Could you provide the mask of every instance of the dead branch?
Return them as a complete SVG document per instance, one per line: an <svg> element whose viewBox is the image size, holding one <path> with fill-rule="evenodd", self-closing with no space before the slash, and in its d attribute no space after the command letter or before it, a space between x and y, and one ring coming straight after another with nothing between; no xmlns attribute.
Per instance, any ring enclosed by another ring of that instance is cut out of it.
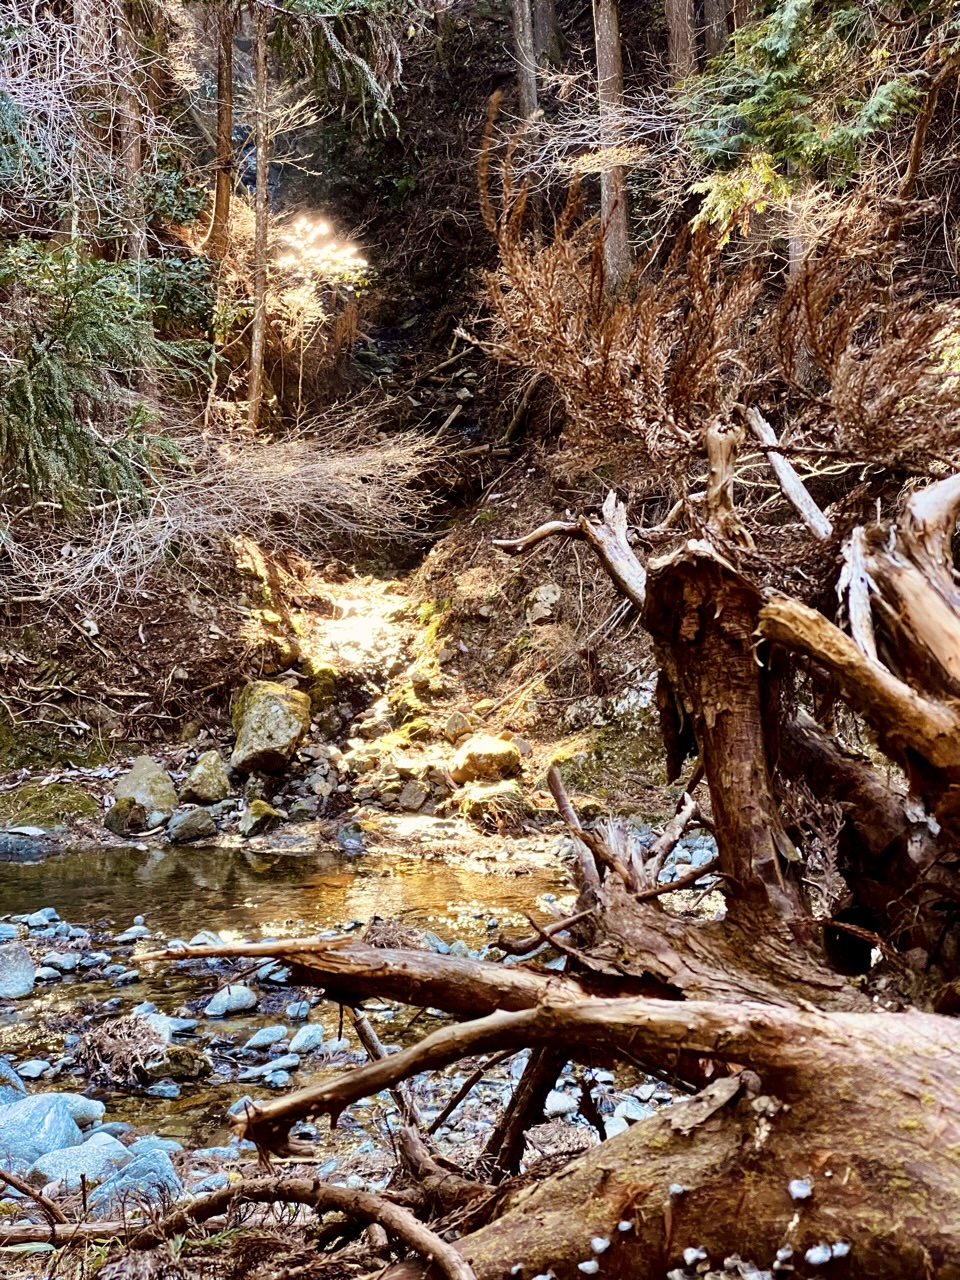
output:
<svg viewBox="0 0 960 1280"><path fill-rule="evenodd" d="M0 1182L4 1183L20 1193L35 1201L51 1224L66 1224L68 1220L59 1207L50 1199L11 1172L4 1170L0 1170Z"/></svg>
<svg viewBox="0 0 960 1280"><path fill-rule="evenodd" d="M473 1016L499 1009L527 1009L547 999L559 1001L580 999L585 989L573 979L560 974L540 974L527 969L415 951L371 947L337 939L337 946L306 945L296 941L197 947L148 953L152 960L181 960L187 957L271 955L296 966L305 982L323 988L331 1000L342 994L345 1005L370 997L393 999L412 1005L440 1005L454 1013Z"/></svg>
<svg viewBox="0 0 960 1280"><path fill-rule="evenodd" d="M838 594L847 593L847 616L852 638L867 658L873 661L878 661L876 640L870 603L870 585L866 567L864 530L862 526L856 526L843 546L843 567L838 585Z"/></svg>
<svg viewBox="0 0 960 1280"><path fill-rule="evenodd" d="M893 743L899 743L916 751L938 768L948 769L960 768L960 715L954 706L927 699L890 673L888 669L867 657L855 643L819 612L785 596L775 595L759 612L759 632L764 638L805 654L827 668L837 679L848 701Z"/></svg>
<svg viewBox="0 0 960 1280"><path fill-rule="evenodd" d="M335 1211L381 1225L411 1248L429 1260L433 1260L449 1280L474 1280L473 1271L461 1256L407 1210L382 1197L363 1191L334 1187L318 1180L265 1178L245 1181L218 1191L172 1211L158 1223L145 1228L129 1244L133 1250L147 1250L176 1235L183 1235L193 1226L245 1203L283 1203L309 1206L321 1212Z"/></svg>
<svg viewBox="0 0 960 1280"><path fill-rule="evenodd" d="M831 523L816 504L791 463L779 449L779 443L773 428L756 408L748 408L745 415L747 422L755 436L766 448L768 460L785 496L814 535L822 541L831 537L833 530Z"/></svg>
<svg viewBox="0 0 960 1280"><path fill-rule="evenodd" d="M442 1212L447 1213L472 1201L494 1195L496 1191L488 1184L467 1178L454 1167L444 1167L451 1162L441 1163L429 1150L414 1127L405 1127L400 1130L399 1139L401 1152L405 1163L412 1174L416 1177L427 1200Z"/></svg>
<svg viewBox="0 0 960 1280"><path fill-rule="evenodd" d="M124 1238L136 1224L119 1221L103 1221L105 1222L59 1223L42 1226L26 1224L0 1225L0 1247L25 1244L50 1244L58 1248L86 1241L106 1241Z"/></svg>

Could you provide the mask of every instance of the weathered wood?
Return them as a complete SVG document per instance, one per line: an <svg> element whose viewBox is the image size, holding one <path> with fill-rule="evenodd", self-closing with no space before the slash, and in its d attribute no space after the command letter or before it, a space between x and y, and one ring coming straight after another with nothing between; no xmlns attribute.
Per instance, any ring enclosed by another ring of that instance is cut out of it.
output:
<svg viewBox="0 0 960 1280"><path fill-rule="evenodd" d="M789 460L779 449L779 442L773 428L756 408L748 408L745 415L747 422L756 438L766 447L768 461L785 496L814 535L821 540L829 539L833 532L833 526L814 500Z"/></svg>

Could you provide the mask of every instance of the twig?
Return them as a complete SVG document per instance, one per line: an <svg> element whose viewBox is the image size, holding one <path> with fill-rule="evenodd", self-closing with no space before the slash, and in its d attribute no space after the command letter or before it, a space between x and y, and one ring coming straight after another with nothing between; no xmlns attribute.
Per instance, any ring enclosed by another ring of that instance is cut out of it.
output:
<svg viewBox="0 0 960 1280"><path fill-rule="evenodd" d="M432 1260L449 1280L475 1280L474 1272L462 1256L404 1208L369 1192L331 1186L318 1180L265 1178L245 1181L218 1191L172 1211L158 1223L145 1228L130 1243L133 1250L148 1250L176 1235L183 1235L190 1227L245 1203L282 1203L307 1205L322 1213L332 1211L378 1223L428 1260Z"/></svg>
<svg viewBox="0 0 960 1280"><path fill-rule="evenodd" d="M720 858L716 857L682 877L675 880L640 892L635 895L636 901L646 901L670 892L688 887L695 884L704 876L720 868Z"/></svg>
<svg viewBox="0 0 960 1280"><path fill-rule="evenodd" d="M556 921L546 926L531 938L509 939L500 933L497 943L499 949L511 955L523 955L537 947L540 943L542 936L546 935L551 941L555 935L568 929L571 925L579 922L589 917L595 913L595 908L590 908Z"/></svg>
<svg viewBox="0 0 960 1280"><path fill-rule="evenodd" d="M350 1006L350 1011L358 1037L372 1060L379 1060L387 1057L386 1051L365 1013L359 1009ZM398 1086L391 1089L391 1093L407 1123L423 1128L423 1120L408 1088Z"/></svg>
<svg viewBox="0 0 960 1280"><path fill-rule="evenodd" d="M510 1049L495 1055L484 1062L471 1074L444 1107L426 1131L429 1135L433 1135L442 1126L488 1071L500 1063L514 1056L516 1051Z"/></svg>
<svg viewBox="0 0 960 1280"><path fill-rule="evenodd" d="M784 495L801 517L808 529L821 541L832 537L833 527L809 493L790 461L777 450L778 440L772 427L756 408L750 407L745 412L746 420L752 432L765 448L769 463L779 483Z"/></svg>
<svg viewBox="0 0 960 1280"><path fill-rule="evenodd" d="M18 1192L34 1200L41 1209L51 1224L66 1224L68 1220L58 1206L46 1196L12 1173L5 1170L0 1170L0 1180Z"/></svg>
<svg viewBox="0 0 960 1280"><path fill-rule="evenodd" d="M613 871L629 889L636 890L638 886L634 870L626 865L623 861L596 832L589 831L583 828L566 794L561 775L556 766L551 766L547 775L547 783L564 821L595 859ZM595 890L599 888L599 877L594 863L593 870L596 880L591 874L589 861L581 854L580 863L585 888Z"/></svg>

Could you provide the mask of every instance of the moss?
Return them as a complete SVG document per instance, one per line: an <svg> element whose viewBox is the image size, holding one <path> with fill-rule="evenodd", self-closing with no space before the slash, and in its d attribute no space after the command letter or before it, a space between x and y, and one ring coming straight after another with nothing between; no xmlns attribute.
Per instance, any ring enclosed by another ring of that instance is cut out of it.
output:
<svg viewBox="0 0 960 1280"><path fill-rule="evenodd" d="M94 767L105 763L113 752L124 752L128 746L132 751L137 744L112 741L106 744L98 734L79 741L74 736L60 733L53 729L16 724L0 708L0 769L39 768L64 765L68 760L74 764Z"/></svg>
<svg viewBox="0 0 960 1280"><path fill-rule="evenodd" d="M98 815L99 809L96 797L77 786L65 783L55 783L45 786L35 783L26 783L13 791L0 794L0 820L10 825L30 825L49 827L80 818L89 818Z"/></svg>
<svg viewBox="0 0 960 1280"><path fill-rule="evenodd" d="M404 726L416 719L423 718L427 709L412 684L405 684L392 689L388 695L388 706L393 717L399 726Z"/></svg>
<svg viewBox="0 0 960 1280"><path fill-rule="evenodd" d="M311 702L311 708L314 713L331 708L341 700L341 672L332 664L320 661L312 657L305 657L300 667L308 679L307 689Z"/></svg>
<svg viewBox="0 0 960 1280"><path fill-rule="evenodd" d="M561 741L554 749L545 766L543 776L537 782L538 787L545 787L546 770L551 766L556 765L568 789L588 791L604 799L623 789L624 780L630 775L638 776L650 785L662 785L665 781L663 774L664 752L658 729L651 723L625 730L615 725L584 731Z"/></svg>

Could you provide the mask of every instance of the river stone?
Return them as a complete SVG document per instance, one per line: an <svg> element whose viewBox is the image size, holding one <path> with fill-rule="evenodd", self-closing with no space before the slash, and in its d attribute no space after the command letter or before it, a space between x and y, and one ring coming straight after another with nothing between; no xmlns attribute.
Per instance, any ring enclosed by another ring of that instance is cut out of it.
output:
<svg viewBox="0 0 960 1280"><path fill-rule="evenodd" d="M82 1176L91 1184L100 1182L130 1161L131 1156L127 1148L114 1137L103 1133L97 1133L81 1145L51 1152L39 1158L27 1171L26 1180L35 1187L42 1187L51 1182L63 1182L65 1191L72 1192L80 1189Z"/></svg>
<svg viewBox="0 0 960 1280"><path fill-rule="evenodd" d="M255 1008L257 1003L257 996L249 987L243 984L230 984L215 993L202 1012L208 1017L222 1017L229 1014L242 1012Z"/></svg>
<svg viewBox="0 0 960 1280"><path fill-rule="evenodd" d="M173 843L185 844L215 836L217 832L216 824L210 813L204 808L177 809L167 825L167 838Z"/></svg>
<svg viewBox="0 0 960 1280"><path fill-rule="evenodd" d="M398 804L401 810L412 812L420 810L430 796L430 789L417 780L410 780L403 787L398 797Z"/></svg>
<svg viewBox="0 0 960 1280"><path fill-rule="evenodd" d="M105 1112L105 1105L102 1101L82 1095L73 1093L62 1093L55 1095L64 1102L76 1124L83 1130L100 1123Z"/></svg>
<svg viewBox="0 0 960 1280"><path fill-rule="evenodd" d="M463 737L471 733L473 727L469 718L460 711L454 711L447 720L444 727L444 734L448 741L454 745Z"/></svg>
<svg viewBox="0 0 960 1280"><path fill-rule="evenodd" d="M230 783L226 768L218 751L209 749L200 756L181 787L180 798L182 803L214 804L224 800L230 793Z"/></svg>
<svg viewBox="0 0 960 1280"><path fill-rule="evenodd" d="M475 735L466 741L456 752L450 771L453 780L459 784L481 780L499 780L519 773L521 765L520 751L514 743L488 735Z"/></svg>
<svg viewBox="0 0 960 1280"><path fill-rule="evenodd" d="M201 1049L190 1045L176 1044L169 1044L158 1050L143 1063L143 1070L151 1081L166 1079L175 1081L192 1080L210 1075L213 1069L211 1061Z"/></svg>
<svg viewBox="0 0 960 1280"><path fill-rule="evenodd" d="M458 797L458 806L463 816L475 821L483 821L489 818L516 819L526 813L529 807L518 782L512 778L496 782L472 783L465 787Z"/></svg>
<svg viewBox="0 0 960 1280"><path fill-rule="evenodd" d="M136 758L130 770L117 781L114 791L117 801L129 798L144 808L148 828L164 825L177 807L177 796L172 782L167 772L147 755Z"/></svg>
<svg viewBox="0 0 960 1280"><path fill-rule="evenodd" d="M52 907L45 907L22 918L30 929L40 929L59 921L60 917L56 909Z"/></svg>
<svg viewBox="0 0 960 1280"><path fill-rule="evenodd" d="M72 972L78 967L79 959L76 954L52 951L44 954L41 959L41 965L54 968L63 973Z"/></svg>
<svg viewBox="0 0 960 1280"><path fill-rule="evenodd" d="M547 1094L542 1113L549 1119L570 1115L577 1112L579 1105L578 1098L559 1090L552 1090Z"/></svg>
<svg viewBox="0 0 960 1280"><path fill-rule="evenodd" d="M312 1052L322 1046L324 1037L323 1027L317 1024L308 1024L297 1031L290 1044L290 1052L304 1054Z"/></svg>
<svg viewBox="0 0 960 1280"><path fill-rule="evenodd" d="M0 945L0 997L17 999L27 995L33 990L35 976L35 968L26 947L20 941Z"/></svg>
<svg viewBox="0 0 960 1280"><path fill-rule="evenodd" d="M10 923L0 922L0 942L6 942L16 940L19 936L19 930L17 925Z"/></svg>
<svg viewBox="0 0 960 1280"><path fill-rule="evenodd" d="M283 1056L260 1065L242 1069L237 1076L238 1082L267 1077L274 1071L286 1072L300 1065L300 1056L294 1053L289 1053Z"/></svg>
<svg viewBox="0 0 960 1280"><path fill-rule="evenodd" d="M66 1101L59 1094L40 1094L31 1096L0 1109L0 1167L16 1172L26 1170L38 1159L49 1152L80 1145L83 1137Z"/></svg>
<svg viewBox="0 0 960 1280"><path fill-rule="evenodd" d="M266 831L284 819L283 815L265 801L258 799L254 799L249 804L239 821L238 828L240 835L247 837Z"/></svg>
<svg viewBox="0 0 960 1280"><path fill-rule="evenodd" d="M275 682L255 681L247 685L234 705L232 717L237 739L231 759L232 767L245 773L279 771L285 766L309 729L311 705L308 695Z"/></svg>
<svg viewBox="0 0 960 1280"><path fill-rule="evenodd" d="M21 1079L6 1058L0 1058L0 1107L19 1101L26 1096L26 1090Z"/></svg>
<svg viewBox="0 0 960 1280"><path fill-rule="evenodd" d="M135 1155L126 1165L111 1176L92 1192L88 1199L88 1209L94 1218L109 1218L118 1216L130 1205L154 1204L163 1199L174 1200L182 1194L183 1186L166 1152L155 1150Z"/></svg>
<svg viewBox="0 0 960 1280"><path fill-rule="evenodd" d="M121 836L143 832L148 828L147 813L143 806L128 795L117 800L104 816L104 825L107 830L116 835Z"/></svg>
<svg viewBox="0 0 960 1280"><path fill-rule="evenodd" d="M27 1060L19 1065L19 1073L23 1079L30 1080L36 1080L49 1073L53 1070L52 1065L48 1060L38 1058Z"/></svg>
<svg viewBox="0 0 960 1280"><path fill-rule="evenodd" d="M156 1135L148 1135L133 1142L127 1149L132 1156L140 1155L154 1151L162 1151L168 1153L183 1151L183 1145L175 1139L166 1138Z"/></svg>
<svg viewBox="0 0 960 1280"><path fill-rule="evenodd" d="M282 1024L262 1028L253 1034L243 1046L243 1050L250 1050L265 1049L270 1047L287 1036L287 1028Z"/></svg>

